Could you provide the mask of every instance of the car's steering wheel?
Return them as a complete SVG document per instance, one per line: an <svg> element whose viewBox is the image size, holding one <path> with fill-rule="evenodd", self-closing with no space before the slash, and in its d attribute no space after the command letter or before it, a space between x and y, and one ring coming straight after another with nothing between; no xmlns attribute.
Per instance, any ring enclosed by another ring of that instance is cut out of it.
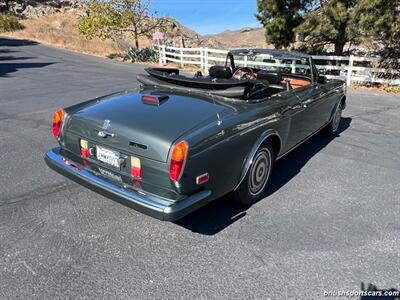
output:
<svg viewBox="0 0 400 300"><path fill-rule="evenodd" d="M255 80L257 76L256 75L252 69L248 67L243 67L237 69L232 76L233 78L241 80L246 79Z"/></svg>

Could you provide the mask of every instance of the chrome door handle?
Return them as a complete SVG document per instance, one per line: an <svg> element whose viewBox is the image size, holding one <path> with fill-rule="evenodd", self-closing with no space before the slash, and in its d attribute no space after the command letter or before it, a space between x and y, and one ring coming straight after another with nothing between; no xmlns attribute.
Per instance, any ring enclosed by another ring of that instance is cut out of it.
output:
<svg viewBox="0 0 400 300"><path fill-rule="evenodd" d="M307 106L307 104L303 103L299 103L301 104L295 104L297 105L290 106L290 109L294 110L297 109L306 108Z"/></svg>

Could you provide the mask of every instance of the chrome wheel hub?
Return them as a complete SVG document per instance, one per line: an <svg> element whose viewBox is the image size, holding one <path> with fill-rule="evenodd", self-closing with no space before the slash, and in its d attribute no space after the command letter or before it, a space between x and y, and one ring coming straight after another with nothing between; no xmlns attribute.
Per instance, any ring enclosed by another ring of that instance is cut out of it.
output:
<svg viewBox="0 0 400 300"><path fill-rule="evenodd" d="M342 110L341 107L341 105L339 105L337 109L333 120L332 129L335 132L338 128L340 123Z"/></svg>
<svg viewBox="0 0 400 300"><path fill-rule="evenodd" d="M254 158L254 160L250 169L248 184L249 190L252 195L257 195L261 193L264 189L269 177L271 166L271 154L268 150L264 149L258 153Z"/></svg>

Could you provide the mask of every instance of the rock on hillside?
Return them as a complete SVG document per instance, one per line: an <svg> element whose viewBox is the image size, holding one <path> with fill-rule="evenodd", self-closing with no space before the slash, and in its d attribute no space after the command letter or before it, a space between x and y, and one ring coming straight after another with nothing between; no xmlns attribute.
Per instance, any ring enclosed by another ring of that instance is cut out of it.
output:
<svg viewBox="0 0 400 300"><path fill-rule="evenodd" d="M179 22L172 18L165 18L165 24L164 24L167 29L164 35L166 43L173 46L179 47L183 46L184 47L199 47L220 48L223 46L217 39L210 37L205 38L194 31L180 24Z"/></svg>
<svg viewBox="0 0 400 300"><path fill-rule="evenodd" d="M74 12L80 13L84 12L85 6L84 2L81 0L23 0L21 1L11 2L10 6L10 10L19 16L26 19L32 19L50 15L55 13Z"/></svg>

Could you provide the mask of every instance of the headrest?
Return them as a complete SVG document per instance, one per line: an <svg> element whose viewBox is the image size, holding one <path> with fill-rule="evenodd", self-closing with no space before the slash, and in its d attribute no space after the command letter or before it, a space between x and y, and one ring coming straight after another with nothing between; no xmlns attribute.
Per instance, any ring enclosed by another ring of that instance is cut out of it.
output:
<svg viewBox="0 0 400 300"><path fill-rule="evenodd" d="M232 76L232 72L230 68L229 67L219 66L218 65L210 67L209 71L209 75L214 78L231 78Z"/></svg>
<svg viewBox="0 0 400 300"><path fill-rule="evenodd" d="M271 84L277 84L281 82L282 80L282 76L281 72L277 71L259 70L261 71L257 72L257 79L260 80L266 80Z"/></svg>

